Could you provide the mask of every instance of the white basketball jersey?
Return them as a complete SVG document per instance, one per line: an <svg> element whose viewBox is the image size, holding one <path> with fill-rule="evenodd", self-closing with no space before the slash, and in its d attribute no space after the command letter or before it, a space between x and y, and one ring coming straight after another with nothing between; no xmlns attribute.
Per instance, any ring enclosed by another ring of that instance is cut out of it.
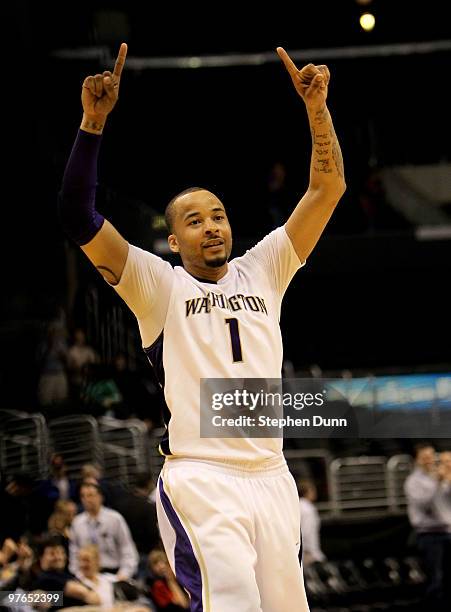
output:
<svg viewBox="0 0 451 612"><path fill-rule="evenodd" d="M215 283L196 279L180 266L174 268L160 257L130 245L127 261L119 284L114 287L136 316L144 348L163 388L168 411L165 416L167 435L160 446L164 454L187 458L234 461L260 461L280 457L282 450L282 439L254 438L200 438L200 378L280 378L282 365L282 341L279 323L282 298L289 283L301 263L283 226L272 232L244 255L229 262L227 274Z"/></svg>

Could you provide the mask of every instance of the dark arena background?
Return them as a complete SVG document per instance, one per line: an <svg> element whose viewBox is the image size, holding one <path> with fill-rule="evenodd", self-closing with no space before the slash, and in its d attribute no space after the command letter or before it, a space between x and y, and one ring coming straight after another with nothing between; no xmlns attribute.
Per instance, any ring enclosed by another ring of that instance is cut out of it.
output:
<svg viewBox="0 0 451 612"><path fill-rule="evenodd" d="M56 205L64 168L81 119L80 91L84 76L112 68L121 41L129 45L118 104L107 122L99 161L98 207L130 242L176 262L167 252L163 212L168 201L181 190L199 184L219 195L228 211L234 235L234 255L239 255L286 219L308 185L311 144L306 113L274 48L284 46L299 66L309 62L328 65L331 73L328 101L343 154L347 190L307 265L296 275L285 296L281 322L284 341L284 375L289 378L371 379L376 399L389 392L392 410L404 411L407 432L415 419L439 419L441 436L429 436L427 430L392 438L286 440L285 453L295 479L313 481L317 490L315 505L321 520L321 547L325 558L304 567L311 611L420 611L426 606L427 571L407 515L404 481L412 469L415 445L423 441L440 453L451 450L451 355L450 318L451 242L450 75L451 33L443 2L345 1L300 3L189 3L161 6L148 2L18 2L5 18L3 134L2 275L0 397L0 548L0 590L7 590L21 554L18 543L24 537L33 548L47 530L56 498L49 494L50 479L67 477L76 485L84 464L93 464L113 509L133 500L146 472L154 486L162 463L157 448L162 431L161 398L141 346L135 319L60 228ZM47 375L56 372L68 389L60 396L45 387ZM375 29L364 32L358 20L365 11L375 15ZM155 541L139 551L143 557L159 542ZM7 551L10 537L18 550Z"/></svg>

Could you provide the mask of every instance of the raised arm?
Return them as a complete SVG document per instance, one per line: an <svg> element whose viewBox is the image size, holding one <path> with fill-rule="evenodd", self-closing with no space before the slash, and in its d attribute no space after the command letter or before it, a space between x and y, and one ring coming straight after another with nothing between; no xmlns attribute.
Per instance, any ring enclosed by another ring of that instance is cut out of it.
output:
<svg viewBox="0 0 451 612"><path fill-rule="evenodd" d="M299 70L283 48L278 47L277 51L289 74L296 90L305 103L312 136L312 150L309 187L286 223L285 229L301 261L305 261L312 251L319 239L346 187L345 181L342 155L329 111L326 104L330 74L327 66L309 64Z"/></svg>
<svg viewBox="0 0 451 612"><path fill-rule="evenodd" d="M113 284L118 284L128 255L128 243L111 224L95 210L95 201L97 177L97 161L103 131L108 114L112 111L118 99L121 75L127 52L127 45L122 42L113 72L105 71L101 74L86 77L83 83L81 99L83 110L82 122L64 174L59 202L60 216L65 231L79 246L104 277Z"/></svg>

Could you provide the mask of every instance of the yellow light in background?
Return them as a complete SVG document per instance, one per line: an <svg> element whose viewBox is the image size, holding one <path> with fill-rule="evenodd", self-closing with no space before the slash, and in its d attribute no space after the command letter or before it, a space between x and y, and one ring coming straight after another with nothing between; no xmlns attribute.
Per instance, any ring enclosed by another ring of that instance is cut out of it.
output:
<svg viewBox="0 0 451 612"><path fill-rule="evenodd" d="M360 24L363 30L369 32L367 31L372 31L375 26L375 18L373 14L369 13L363 13L360 17Z"/></svg>

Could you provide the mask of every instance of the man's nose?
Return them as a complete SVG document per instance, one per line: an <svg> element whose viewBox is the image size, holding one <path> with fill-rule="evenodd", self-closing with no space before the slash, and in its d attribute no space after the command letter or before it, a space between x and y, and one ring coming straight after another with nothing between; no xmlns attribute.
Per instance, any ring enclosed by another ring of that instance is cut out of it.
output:
<svg viewBox="0 0 451 612"><path fill-rule="evenodd" d="M205 222L205 232L208 233L216 232L218 228L218 226L214 220L210 219L207 218Z"/></svg>

